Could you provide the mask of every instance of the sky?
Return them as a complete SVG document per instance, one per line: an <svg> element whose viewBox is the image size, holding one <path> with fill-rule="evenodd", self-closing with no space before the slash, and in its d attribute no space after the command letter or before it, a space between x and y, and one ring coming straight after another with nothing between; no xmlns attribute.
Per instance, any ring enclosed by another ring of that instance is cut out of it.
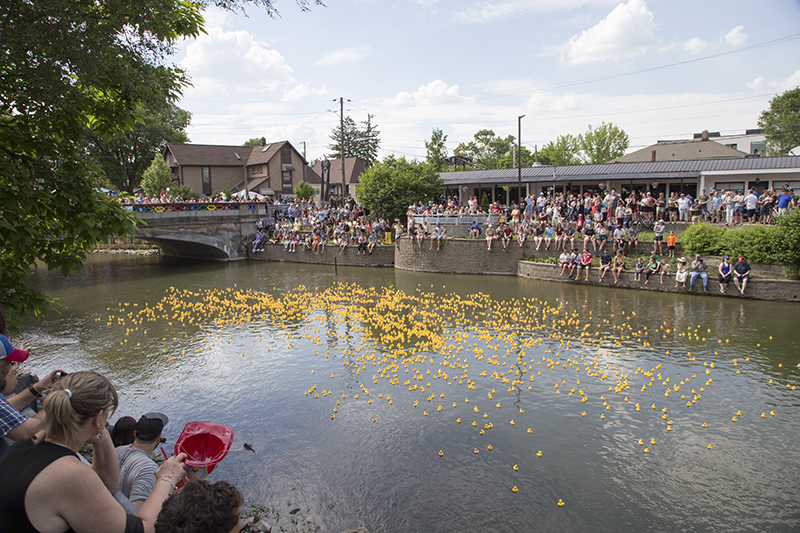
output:
<svg viewBox="0 0 800 533"><path fill-rule="evenodd" d="M534 151L563 134L577 135L606 121L628 132L631 152L660 140L688 138L704 130L733 135L758 126L758 118L773 97L800 84L800 0L626 0L328 0L304 13L293 0L276 0L280 16L271 19L264 11L249 6L245 14L211 9L204 12L206 34L180 43L173 61L187 71L192 83L177 105L193 114L187 133L192 143L235 145L263 136L270 142L289 140L310 162L330 153L330 133L339 123L339 98L344 98L344 114L361 123L370 115L380 134L379 160L389 155L424 160L433 129L443 130L450 155L459 143L471 141L478 130L491 128L498 136L517 135L520 115L522 144Z"/></svg>

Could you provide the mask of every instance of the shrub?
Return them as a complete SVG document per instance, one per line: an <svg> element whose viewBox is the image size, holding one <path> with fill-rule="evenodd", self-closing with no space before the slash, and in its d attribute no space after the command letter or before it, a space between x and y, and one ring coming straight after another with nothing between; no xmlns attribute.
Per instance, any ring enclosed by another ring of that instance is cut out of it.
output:
<svg viewBox="0 0 800 533"><path fill-rule="evenodd" d="M794 209L792 212L778 217L777 222L777 242L775 254L777 261L786 263L790 265L790 269L789 276L797 280L800 271L800 210Z"/></svg>
<svg viewBox="0 0 800 533"><path fill-rule="evenodd" d="M191 198L199 198L199 195L188 185L183 184L181 185L173 185L169 188L169 192L173 197L178 198L182 198L185 200Z"/></svg>
<svg viewBox="0 0 800 533"><path fill-rule="evenodd" d="M732 257L744 256L749 262L764 263L772 263L779 262L777 259L778 227L758 226L747 226L737 230L723 231L722 250Z"/></svg>
<svg viewBox="0 0 800 533"><path fill-rule="evenodd" d="M723 251L723 240L726 230L704 223L690 225L681 235L681 243L684 250L691 254L714 255L720 255Z"/></svg>

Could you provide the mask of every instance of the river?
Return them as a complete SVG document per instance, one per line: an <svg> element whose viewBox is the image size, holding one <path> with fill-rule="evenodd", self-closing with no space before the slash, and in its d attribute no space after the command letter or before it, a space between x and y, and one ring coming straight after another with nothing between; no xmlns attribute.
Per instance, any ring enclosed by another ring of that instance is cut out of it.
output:
<svg viewBox="0 0 800 533"><path fill-rule="evenodd" d="M122 399L115 417L158 410L171 416L164 433L169 452L186 421L211 420L229 425L237 432L232 451L208 478L230 480L250 499L285 512L299 506L298 516L333 532L361 526L370 531L800 531L800 431L797 304L692 296L542 282L514 277L437 275L401 271L262 262L210 263L124 255L92 256L82 277L36 272L34 282L62 303L44 319L27 321L17 338L29 341L34 351L27 368L42 375L56 366L68 371L94 369L113 379Z"/></svg>

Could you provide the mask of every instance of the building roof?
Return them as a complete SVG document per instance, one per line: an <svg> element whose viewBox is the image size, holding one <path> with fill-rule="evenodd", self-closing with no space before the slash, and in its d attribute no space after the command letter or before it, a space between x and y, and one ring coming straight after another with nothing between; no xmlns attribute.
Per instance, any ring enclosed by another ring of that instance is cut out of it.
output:
<svg viewBox="0 0 800 533"><path fill-rule="evenodd" d="M347 157L345 160L345 180L346 184L358 184L360 176L366 171L366 167L363 161L356 157ZM341 184L342 179L341 168L341 159L330 159L330 181L332 185ZM322 162L318 161L310 170L307 175L307 181L312 184L321 184L322 180Z"/></svg>
<svg viewBox="0 0 800 533"><path fill-rule="evenodd" d="M292 145L287 141L268 143L262 138L262 145L252 146L209 145L177 143L167 143L165 150L171 152L177 164L181 166L242 166L242 161L237 158L236 154L245 159L247 167L267 163L287 144ZM302 160L302 155L292 147Z"/></svg>
<svg viewBox="0 0 800 533"><path fill-rule="evenodd" d="M688 160L732 158L745 158L748 154L715 141L701 138L701 139L665 141L660 141L655 144L617 158L615 162L642 162Z"/></svg>
<svg viewBox="0 0 800 533"><path fill-rule="evenodd" d="M526 183L560 181L596 181L644 179L651 180L674 178L699 178L702 173L771 170L800 171L800 157L791 156L725 159L699 159L676 161L636 162L612 162L600 164L557 166L544 165L522 168L522 181ZM502 183L509 184L517 183L519 171L515 168L509 169L471 170L440 173L445 185L492 184Z"/></svg>

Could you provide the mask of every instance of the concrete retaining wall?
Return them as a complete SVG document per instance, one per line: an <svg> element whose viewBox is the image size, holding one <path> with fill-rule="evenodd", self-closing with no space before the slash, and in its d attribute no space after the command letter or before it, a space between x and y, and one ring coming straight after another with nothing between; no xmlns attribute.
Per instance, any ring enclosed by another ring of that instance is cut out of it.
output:
<svg viewBox="0 0 800 533"><path fill-rule="evenodd" d="M519 261L518 266L518 275L533 279L549 281L609 286L614 288L688 293L689 281L687 280L687 289L675 288L675 273L665 277L663 286L657 276L652 276L649 283L645 284L644 279L638 282L633 280L633 274L630 270L623 272L616 286L611 272L607 273L604 283L599 282L599 269L594 267L590 270L589 281L583 281L585 276L583 272L578 280L571 280L566 276L559 276L560 268L555 265L525 261ZM747 298L763 300L772 300L800 302L800 282L780 279L751 279L748 285L744 296L740 295L733 282L729 283L727 294L720 294L716 271L709 273L708 293L703 293L701 280L698 279L692 294L736 298Z"/></svg>
<svg viewBox="0 0 800 533"><path fill-rule="evenodd" d="M357 255L357 246L353 245L346 247L344 254L340 254L340 250L337 246L331 245L326 246L325 254L316 254L310 250L304 249L300 244L296 248L296 252L285 251L283 244L265 244L263 252L250 253L249 258L257 260L306 263L334 265L334 260L337 265L350 266L383 267L393 267L395 258L395 247L391 245L378 245L374 247L372 255Z"/></svg>

